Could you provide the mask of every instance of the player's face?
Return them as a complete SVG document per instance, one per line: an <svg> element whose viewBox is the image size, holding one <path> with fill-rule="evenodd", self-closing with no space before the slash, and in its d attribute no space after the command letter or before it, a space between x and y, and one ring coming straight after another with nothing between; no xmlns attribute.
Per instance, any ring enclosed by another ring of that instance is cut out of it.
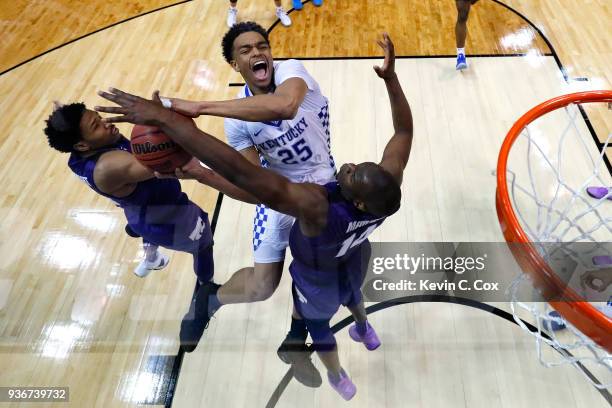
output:
<svg viewBox="0 0 612 408"><path fill-rule="evenodd" d="M348 199L354 201L359 201L360 193L363 187L364 163L356 165L352 163L348 163L341 166L337 174L337 180L340 186L343 196Z"/></svg>
<svg viewBox="0 0 612 408"><path fill-rule="evenodd" d="M273 71L273 60L270 45L261 34L254 32L247 32L239 35L234 41L233 47L233 58L232 65L237 72L239 72L253 91L267 91L271 84Z"/></svg>
<svg viewBox="0 0 612 408"><path fill-rule="evenodd" d="M371 172L378 170L378 165L371 162L365 162L356 165L352 163L342 165L337 175L337 179L344 197L352 201L356 207L363 211L367 211L366 204L368 195L372 190Z"/></svg>
<svg viewBox="0 0 612 408"><path fill-rule="evenodd" d="M119 130L113 124L103 123L97 111L86 110L83 115L80 122L80 128L82 137L82 141L77 144L76 149L82 151L93 150L115 143L121 137Z"/></svg>

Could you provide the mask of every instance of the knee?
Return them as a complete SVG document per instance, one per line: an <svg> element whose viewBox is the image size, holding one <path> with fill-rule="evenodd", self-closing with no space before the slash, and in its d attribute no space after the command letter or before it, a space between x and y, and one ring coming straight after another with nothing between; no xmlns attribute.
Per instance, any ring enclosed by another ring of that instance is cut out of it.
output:
<svg viewBox="0 0 612 408"><path fill-rule="evenodd" d="M255 302L264 301L271 297L274 292L275 288L271 288L267 286L257 285L257 286L249 288L248 293L248 298L249 302Z"/></svg>
<svg viewBox="0 0 612 408"><path fill-rule="evenodd" d="M257 282L252 282L248 289L248 297L250 302L255 302L262 301L266 300L272 296L278 286L279 282L274 279L263 279Z"/></svg>

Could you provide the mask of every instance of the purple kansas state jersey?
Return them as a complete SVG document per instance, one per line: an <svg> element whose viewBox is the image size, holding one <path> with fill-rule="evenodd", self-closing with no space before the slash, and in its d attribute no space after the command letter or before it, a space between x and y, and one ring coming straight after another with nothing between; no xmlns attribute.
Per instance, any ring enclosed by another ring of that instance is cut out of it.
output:
<svg viewBox="0 0 612 408"><path fill-rule="evenodd" d="M327 225L321 234L316 237L307 237L303 235L297 222L292 227L289 243L291 250L294 259L315 269L329 270L342 263L347 261L374 230L383 223L386 217L378 217L359 210L341 195L338 183L334 181L325 185L328 195L329 204Z"/></svg>
<svg viewBox="0 0 612 408"><path fill-rule="evenodd" d="M325 184L329 203L327 226L318 237L307 237L302 234L298 222L294 223L290 234L289 245L294 259L289 267L294 285L294 304L303 317L309 319L330 319L341 304L350 305L358 303L361 298L360 288L363 281L370 253L370 246L367 237L379 226L383 223L386 217L379 217L360 211L342 196L337 182Z"/></svg>
<svg viewBox="0 0 612 408"><path fill-rule="evenodd" d="M158 245L177 250L191 252L204 245L209 245L212 241L207 214L188 199L187 195L182 192L180 182L175 179L161 179L153 178L137 183L135 190L130 195L123 197L117 197L104 193L98 189L95 183L93 173L99 157L104 153L114 150L120 150L131 152L130 142L123 136L118 142L87 157L82 157L76 153L72 153L69 159L68 165L75 174L97 193L109 198L124 210L129 226L146 241Z"/></svg>

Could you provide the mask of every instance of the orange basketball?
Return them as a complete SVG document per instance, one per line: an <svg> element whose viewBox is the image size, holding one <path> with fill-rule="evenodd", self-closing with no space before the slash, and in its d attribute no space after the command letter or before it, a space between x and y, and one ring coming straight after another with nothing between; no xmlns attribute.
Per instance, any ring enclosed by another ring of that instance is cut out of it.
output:
<svg viewBox="0 0 612 408"><path fill-rule="evenodd" d="M135 125L132 130L131 137L131 145L132 153L140 163L159 173L174 173L175 169L184 165L193 157L165 134L158 127L139 125Z"/></svg>

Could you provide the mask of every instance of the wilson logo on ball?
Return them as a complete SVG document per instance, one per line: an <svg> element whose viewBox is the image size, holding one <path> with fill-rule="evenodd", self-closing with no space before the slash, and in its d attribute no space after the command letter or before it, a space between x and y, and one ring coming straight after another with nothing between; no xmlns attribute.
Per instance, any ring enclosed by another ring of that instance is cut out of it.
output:
<svg viewBox="0 0 612 408"><path fill-rule="evenodd" d="M154 144L148 141L144 143L132 143L132 150L134 154L146 154L158 152L162 152L171 149L175 149L177 145L172 141L167 141L162 143Z"/></svg>
<svg viewBox="0 0 612 408"><path fill-rule="evenodd" d="M131 151L134 156L139 162L153 170L163 173L174 173L175 169L184 165L190 160L192 156L182 149L183 148L166 135L158 128L149 126L135 125L132 130L131 139Z"/></svg>

